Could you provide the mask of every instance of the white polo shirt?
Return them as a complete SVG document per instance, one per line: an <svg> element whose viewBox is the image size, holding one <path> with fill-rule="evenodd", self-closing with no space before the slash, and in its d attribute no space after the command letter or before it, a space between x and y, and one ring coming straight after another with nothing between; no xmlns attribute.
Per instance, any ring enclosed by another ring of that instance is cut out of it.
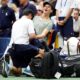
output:
<svg viewBox="0 0 80 80"><path fill-rule="evenodd" d="M56 6L55 9L59 11L59 17L65 17L67 14L70 8L75 8L75 2L77 1L73 0L57 0Z"/></svg>
<svg viewBox="0 0 80 80"><path fill-rule="evenodd" d="M25 16L23 16L23 17L15 22L12 27L12 33L11 38L13 42L13 43L18 44L27 44L25 45L29 44L29 34L34 33L35 33L34 28L34 26L32 20L29 19Z"/></svg>
<svg viewBox="0 0 80 80"><path fill-rule="evenodd" d="M33 21L29 19L25 16L22 17L22 18L18 20L13 24L12 29L11 39L9 44L6 49L4 53L4 57L6 53L7 54L8 49L11 48L12 44L12 43L19 44L23 44L28 45L29 43L29 34L34 33L35 33L34 28Z"/></svg>

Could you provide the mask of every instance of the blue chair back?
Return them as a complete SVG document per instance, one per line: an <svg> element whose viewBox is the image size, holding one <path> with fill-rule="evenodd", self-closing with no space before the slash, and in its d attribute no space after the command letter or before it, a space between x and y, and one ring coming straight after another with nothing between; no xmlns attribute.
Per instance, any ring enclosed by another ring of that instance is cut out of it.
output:
<svg viewBox="0 0 80 80"><path fill-rule="evenodd" d="M4 52L6 49L10 41L10 38L3 37L5 38L0 38L0 58L3 56Z"/></svg>

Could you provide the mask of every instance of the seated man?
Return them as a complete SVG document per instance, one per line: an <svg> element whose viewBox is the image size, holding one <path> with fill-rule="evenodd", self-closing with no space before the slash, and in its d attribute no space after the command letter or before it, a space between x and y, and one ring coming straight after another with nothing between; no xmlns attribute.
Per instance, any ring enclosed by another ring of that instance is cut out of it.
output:
<svg viewBox="0 0 80 80"><path fill-rule="evenodd" d="M42 37L42 40L46 42L47 44L48 37L48 33L52 30L52 26L53 26L52 22L50 18L50 14L52 13L52 7L50 3L48 2L44 2L43 5L43 12L41 16L35 16L33 20L35 29L37 34L41 34L36 37L40 38L40 41Z"/></svg>
<svg viewBox="0 0 80 80"><path fill-rule="evenodd" d="M79 13L79 9L77 8L73 10L73 27L74 33L74 37L79 37L80 27L80 20Z"/></svg>
<svg viewBox="0 0 80 80"><path fill-rule="evenodd" d="M34 15L32 11L30 10L24 10L22 18L21 18L13 24L12 28L12 32L10 44L9 45L12 45L11 49L8 48L10 48L10 46L8 46L7 50L9 49L11 60L12 58L13 65L14 66L10 68L11 70L12 71L17 74L20 73L21 73L21 68L23 67L27 67L32 57L33 59L34 56L37 57L43 58L44 54L44 49L41 49L37 47L30 44L29 41L31 39L38 39L37 36L38 35L35 35L34 27L33 23L31 19L32 19ZM6 66L6 63L4 62L3 72L3 76L6 77L8 76L8 71L9 71Z"/></svg>

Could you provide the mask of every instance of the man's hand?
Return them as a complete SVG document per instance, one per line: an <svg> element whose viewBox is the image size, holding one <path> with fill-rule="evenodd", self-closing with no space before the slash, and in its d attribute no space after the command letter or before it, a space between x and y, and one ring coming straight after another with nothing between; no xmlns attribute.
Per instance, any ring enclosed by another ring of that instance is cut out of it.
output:
<svg viewBox="0 0 80 80"><path fill-rule="evenodd" d="M62 21L57 21L58 25L63 26L64 26L65 22L64 20L60 20Z"/></svg>

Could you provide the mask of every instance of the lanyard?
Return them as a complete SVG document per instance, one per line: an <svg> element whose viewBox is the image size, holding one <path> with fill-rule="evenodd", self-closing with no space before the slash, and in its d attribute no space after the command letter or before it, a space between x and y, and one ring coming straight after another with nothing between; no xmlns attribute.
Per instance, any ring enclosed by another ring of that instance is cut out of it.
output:
<svg viewBox="0 0 80 80"><path fill-rule="evenodd" d="M61 0L61 7L65 7L67 2L67 0L65 2L63 6L62 4L63 0Z"/></svg>

